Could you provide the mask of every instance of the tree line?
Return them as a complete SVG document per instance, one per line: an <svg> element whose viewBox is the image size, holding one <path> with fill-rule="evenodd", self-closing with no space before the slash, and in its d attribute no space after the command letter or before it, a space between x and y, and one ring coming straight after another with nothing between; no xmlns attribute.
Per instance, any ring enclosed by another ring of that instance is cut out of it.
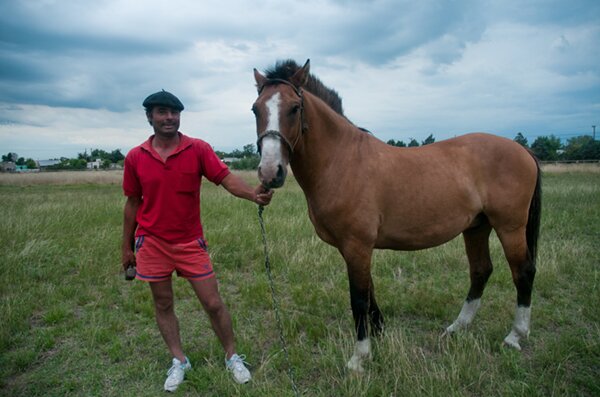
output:
<svg viewBox="0 0 600 397"><path fill-rule="evenodd" d="M86 169L89 162L100 160L100 168L105 169L109 168L114 164L123 165L124 157L119 148L110 152L99 149L91 149L88 155L87 149L82 153L78 153L76 158L61 157L60 159L50 159L56 161L56 164L45 167L50 170L79 170ZM31 158L25 159L12 152L2 156L2 162L13 162L17 165L25 165L29 169L34 169L38 168L38 163Z"/></svg>
<svg viewBox="0 0 600 397"><path fill-rule="evenodd" d="M520 131L513 140L532 151L541 161L567 161L600 160L600 141L595 140L592 136L584 135L571 138L564 143L557 137L553 135L537 137L531 145ZM61 170L70 170L86 169L88 163L100 159L100 168L108 169L113 164L123 165L124 157L119 148L110 152L99 149L92 149L88 154L87 149L82 153L78 153L76 158L61 157L58 163L48 167L48 169ZM240 170L248 170L257 169L260 159L255 144L246 144L241 150L237 149L230 152L215 151L219 158L229 163L230 168ZM390 139L386 143L391 146L402 147L418 147L436 142L434 137L431 133L426 139L420 142L413 138L408 139L408 144L401 140ZM30 158L19 157L15 152L2 155L2 162L13 162L17 165L25 165L31 169L37 168L37 162Z"/></svg>
<svg viewBox="0 0 600 397"><path fill-rule="evenodd" d="M531 145L520 131L513 140L532 151L541 161L570 161L593 160L600 160L600 141L595 140L592 136L584 135L571 138L564 143L557 137L553 135L537 137ZM408 144L400 140L397 141L393 139L388 140L386 144L399 147L416 147L436 142L432 134L419 144L417 140L410 138Z"/></svg>
<svg viewBox="0 0 600 397"><path fill-rule="evenodd" d="M519 132L514 140L524 146L529 148L542 161L569 161L592 160L600 160L600 141L595 140L592 136L586 135L579 136L568 139L564 145L558 137L553 135L537 137L530 147L526 138Z"/></svg>
<svg viewBox="0 0 600 397"><path fill-rule="evenodd" d="M260 162L260 158L255 144L248 144L243 146L243 150L235 149L231 152L227 152L216 150L215 152L219 158L227 162L228 162L230 168L238 170L252 170L257 169ZM230 161L231 159L235 159L234 161Z"/></svg>
<svg viewBox="0 0 600 397"><path fill-rule="evenodd" d="M91 149L88 154L87 149L83 152L78 154L76 158L71 158L61 157L59 163L48 167L48 169L61 170L75 169L76 170L86 169L89 162L100 160L100 169L108 169L114 164L123 165L125 156L122 154L120 149L116 149L109 152L99 149Z"/></svg>
<svg viewBox="0 0 600 397"><path fill-rule="evenodd" d="M2 155L2 162L12 162L19 166L27 166L27 168L37 168L37 164L36 161L30 158L25 159L24 157L19 157L17 153L13 153L11 152L4 155Z"/></svg>

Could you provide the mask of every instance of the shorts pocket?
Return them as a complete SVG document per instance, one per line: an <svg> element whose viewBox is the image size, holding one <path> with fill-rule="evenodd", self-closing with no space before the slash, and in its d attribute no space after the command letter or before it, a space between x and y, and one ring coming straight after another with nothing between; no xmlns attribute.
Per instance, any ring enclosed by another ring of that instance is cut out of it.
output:
<svg viewBox="0 0 600 397"><path fill-rule="evenodd" d="M135 242L135 251L137 254L142 247L144 242L145 236L143 235L139 235L141 236L136 237Z"/></svg>
<svg viewBox="0 0 600 397"><path fill-rule="evenodd" d="M201 238L200 237L197 241L201 248L205 251L207 251L208 248L205 240Z"/></svg>

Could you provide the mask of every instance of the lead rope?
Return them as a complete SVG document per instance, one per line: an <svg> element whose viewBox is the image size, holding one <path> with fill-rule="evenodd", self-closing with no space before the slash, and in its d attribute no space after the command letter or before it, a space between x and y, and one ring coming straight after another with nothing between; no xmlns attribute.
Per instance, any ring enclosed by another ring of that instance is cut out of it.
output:
<svg viewBox="0 0 600 397"><path fill-rule="evenodd" d="M274 283L271 272L270 260L268 252L266 233L262 214L265 207L258 205L258 216L261 229L264 249L265 261L265 266L269 281L274 310L278 327L280 340L284 353L285 360L288 368L288 373L294 393L296 397L300 396L300 394L294 380L294 370L290 362L289 356L283 332L283 327L279 311L279 307L275 292Z"/></svg>

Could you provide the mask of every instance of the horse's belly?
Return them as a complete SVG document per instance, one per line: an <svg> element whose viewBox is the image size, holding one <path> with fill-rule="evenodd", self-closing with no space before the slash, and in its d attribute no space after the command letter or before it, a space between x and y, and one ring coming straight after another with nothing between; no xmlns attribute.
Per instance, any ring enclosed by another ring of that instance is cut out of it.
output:
<svg viewBox="0 0 600 397"><path fill-rule="evenodd" d="M413 237L411 238L397 238L395 239L387 238L378 239L374 248L383 249L388 249L409 251L425 249L441 245L455 238L461 232L448 236L449 235L441 236L421 236L418 238Z"/></svg>
<svg viewBox="0 0 600 397"><path fill-rule="evenodd" d="M380 229L375 244L375 248L402 250L417 250L429 248L441 245L455 238L470 226L474 220L470 217L465 216L461 219L449 220L451 219L438 218L435 223L408 227L403 224L384 226Z"/></svg>

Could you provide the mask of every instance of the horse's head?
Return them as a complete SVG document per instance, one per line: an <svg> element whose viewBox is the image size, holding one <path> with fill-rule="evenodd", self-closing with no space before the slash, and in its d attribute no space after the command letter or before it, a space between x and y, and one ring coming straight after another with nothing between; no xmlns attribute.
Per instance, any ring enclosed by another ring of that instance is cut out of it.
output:
<svg viewBox="0 0 600 397"><path fill-rule="evenodd" d="M291 77L285 79L279 78L267 78L254 68L254 74L259 95L252 108L256 118L257 132L258 139L257 144L261 159L258 170L258 176L261 183L268 188L275 188L280 187L284 184L287 173L287 166L302 135L303 129L303 101L301 88L304 84L309 74L309 60L305 65L297 70Z"/></svg>

